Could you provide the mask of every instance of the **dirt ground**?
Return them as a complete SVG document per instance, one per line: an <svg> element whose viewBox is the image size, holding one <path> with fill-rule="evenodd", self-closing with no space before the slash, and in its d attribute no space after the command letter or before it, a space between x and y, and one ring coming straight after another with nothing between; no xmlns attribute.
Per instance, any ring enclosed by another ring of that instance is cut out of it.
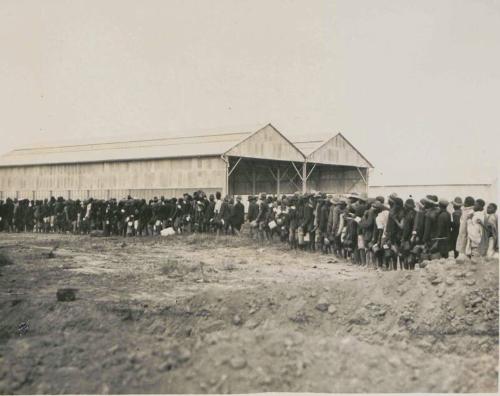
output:
<svg viewBox="0 0 500 396"><path fill-rule="evenodd" d="M0 264L0 393L235 393L277 391L300 392L497 392L498 383L498 261L464 262L446 260L431 262L424 270L385 272L362 269L323 255L289 251L280 244L258 246L248 239L192 235L167 238L99 238L66 235L0 234L0 252L8 255ZM75 301L57 301L56 294L59 288L77 288Z"/></svg>

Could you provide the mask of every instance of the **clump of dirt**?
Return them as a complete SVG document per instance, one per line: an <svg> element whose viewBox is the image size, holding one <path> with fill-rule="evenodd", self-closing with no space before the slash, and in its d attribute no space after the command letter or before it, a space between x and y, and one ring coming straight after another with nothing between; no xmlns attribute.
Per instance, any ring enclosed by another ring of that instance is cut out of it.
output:
<svg viewBox="0 0 500 396"><path fill-rule="evenodd" d="M9 255L5 252L1 250L0 251L0 267L2 267L8 265L12 265L13 263L13 261Z"/></svg>
<svg viewBox="0 0 500 396"><path fill-rule="evenodd" d="M259 249L245 238L202 236L175 236L171 238L130 238L122 248L118 239L101 239L97 250L89 237L61 236L64 247L54 258L42 260L29 249L15 248L10 251L16 262L1 278L0 323L0 393L241 393L271 391L300 392L495 392L498 384L498 263L487 260L458 262L451 260L429 261L424 269L413 271L381 272L354 267L319 254L283 251L283 246L267 245ZM78 288L78 298L70 303L58 303L53 295L62 287ZM49 236L8 235L9 244L23 238L32 245L43 245Z"/></svg>

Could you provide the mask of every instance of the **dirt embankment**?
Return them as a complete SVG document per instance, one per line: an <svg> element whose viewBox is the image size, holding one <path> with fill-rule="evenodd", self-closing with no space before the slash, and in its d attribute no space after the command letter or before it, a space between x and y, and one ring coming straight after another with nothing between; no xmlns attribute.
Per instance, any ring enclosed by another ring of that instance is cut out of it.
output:
<svg viewBox="0 0 500 396"><path fill-rule="evenodd" d="M457 263L453 260L436 261L417 271L382 272L360 269L318 254L288 252L281 245L258 247L246 239L222 238L216 243L212 237L191 236L174 240L98 238L45 235L6 235L0 244L0 251L8 251L11 262L0 267L0 393L232 393L274 391L331 392L492 392L497 390L498 364L498 262L488 261ZM57 289L76 288L75 301L56 301Z"/></svg>

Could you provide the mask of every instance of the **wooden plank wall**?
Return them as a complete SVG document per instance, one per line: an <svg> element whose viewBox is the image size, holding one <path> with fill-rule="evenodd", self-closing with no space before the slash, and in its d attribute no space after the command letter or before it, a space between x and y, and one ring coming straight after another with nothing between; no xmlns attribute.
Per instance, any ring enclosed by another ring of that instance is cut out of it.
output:
<svg viewBox="0 0 500 396"><path fill-rule="evenodd" d="M227 152L228 156L244 157L283 161L303 161L304 159L301 153L275 129L270 124L257 132Z"/></svg>
<svg viewBox="0 0 500 396"><path fill-rule="evenodd" d="M53 195L59 194L67 197L67 191L71 190L76 195L87 195L87 190L91 190L95 196L107 194L106 190L126 191L130 189L143 190L142 194L148 194L147 190L156 190L161 189L174 192L191 192L197 189L222 189L225 184L225 164L220 157L204 157L200 158L170 159L135 161L105 162L99 163L14 167L0 167L0 189L3 197L12 196L18 192L31 198L35 190L35 196L44 196L51 191Z"/></svg>

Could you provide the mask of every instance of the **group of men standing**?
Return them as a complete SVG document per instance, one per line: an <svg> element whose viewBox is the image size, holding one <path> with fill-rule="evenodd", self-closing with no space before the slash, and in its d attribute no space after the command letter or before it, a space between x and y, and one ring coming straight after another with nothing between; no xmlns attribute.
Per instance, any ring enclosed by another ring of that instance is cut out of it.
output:
<svg viewBox="0 0 500 396"><path fill-rule="evenodd" d="M257 205L256 197L250 197L248 216L253 232L261 240L273 238L273 234L279 234L281 239L288 242L291 248L331 253L360 265L386 269L413 269L417 263L421 263L426 259L448 258L451 251L454 256L498 256L498 221L496 204L490 203L486 209L484 200L467 197L464 202L458 196L451 203L432 194L418 201L411 198L404 200L393 193L386 199L382 196L370 198L363 194L349 194L340 198L318 193L313 194L297 194L277 200L261 195Z"/></svg>
<svg viewBox="0 0 500 396"><path fill-rule="evenodd" d="M209 232L238 233L245 220L245 210L240 197L221 199L220 191L207 197L203 191L197 191L192 195L185 193L183 197L167 199L155 197L148 202L144 199L135 199L130 196L120 201L115 199L101 200L91 198L84 200L72 200L61 197L35 201L26 199L20 200L7 198L5 202L0 201L0 230L14 232L28 231L49 233L53 232L62 233L86 234L100 230L104 235L139 236L159 235L163 229L172 228L176 233Z"/></svg>
<svg viewBox="0 0 500 396"><path fill-rule="evenodd" d="M458 196L451 203L434 195L429 195L417 201L411 198L404 200L393 193L386 199L382 196L370 198L365 194L352 193L340 197L319 193L312 193L275 196L264 194L249 196L247 214L240 196L222 198L220 192L207 196L202 190L179 198L146 200L129 198L122 200L95 200L91 198L83 201L51 197L42 201L12 200L0 201L0 230L14 232L28 231L39 232L69 232L83 234L98 231L105 235L139 236L156 235L169 228L173 233L193 233L240 234L242 226L247 220L251 239L262 242L279 239L291 248L333 254L359 265L385 269L411 269L426 259L447 258L451 251L454 256L498 256L498 221L496 204L491 203L485 208L484 200L466 197L464 201Z"/></svg>

